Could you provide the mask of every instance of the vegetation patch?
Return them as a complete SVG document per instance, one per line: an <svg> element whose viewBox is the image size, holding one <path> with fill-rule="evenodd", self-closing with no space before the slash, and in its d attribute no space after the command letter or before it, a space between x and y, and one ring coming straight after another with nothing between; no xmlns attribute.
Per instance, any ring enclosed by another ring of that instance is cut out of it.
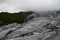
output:
<svg viewBox="0 0 60 40"><path fill-rule="evenodd" d="M23 14L22 12L20 13L11 13L3 12L1 13L0 14L0 21L7 22L8 23L12 23L17 22L15 23L20 23L24 22L24 20L27 16L27 14Z"/></svg>

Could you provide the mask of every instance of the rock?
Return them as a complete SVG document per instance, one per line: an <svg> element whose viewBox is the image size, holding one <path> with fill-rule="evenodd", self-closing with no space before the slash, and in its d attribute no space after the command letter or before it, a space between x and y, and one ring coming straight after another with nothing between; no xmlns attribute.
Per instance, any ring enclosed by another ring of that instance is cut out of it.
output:
<svg viewBox="0 0 60 40"><path fill-rule="evenodd" d="M54 35L55 35L55 31L51 32L50 32L43 34L45 33L35 33L34 35L22 37L18 37L9 39L6 40L44 40Z"/></svg>
<svg viewBox="0 0 60 40"><path fill-rule="evenodd" d="M25 34L36 31L37 30L45 25L50 22L50 21L44 18L39 19L38 21L36 20L35 22L34 20L32 24L32 22L25 25L24 26L24 27L19 29L15 31L9 35L8 34L8 38L12 38L22 35L20 34Z"/></svg>
<svg viewBox="0 0 60 40"><path fill-rule="evenodd" d="M13 24L4 25L6 26L1 26L1 27L6 29L17 28L21 28L23 26L21 24L15 23L11 23Z"/></svg>
<svg viewBox="0 0 60 40"><path fill-rule="evenodd" d="M1 32L0 33L0 38L1 40L4 39L5 40L9 34L11 34L14 30L15 32L16 28L12 28L10 29L5 30Z"/></svg>
<svg viewBox="0 0 60 40"><path fill-rule="evenodd" d="M39 36L40 35L33 35L25 37L20 38L22 37L17 38L7 39L10 40L38 40Z"/></svg>
<svg viewBox="0 0 60 40"><path fill-rule="evenodd" d="M15 23L11 23L13 24L9 24L1 27L7 28L9 28L7 29L15 27L19 24Z"/></svg>
<svg viewBox="0 0 60 40"><path fill-rule="evenodd" d="M50 37L45 40L60 40L60 29L59 27L56 31L56 32L55 36Z"/></svg>
<svg viewBox="0 0 60 40"><path fill-rule="evenodd" d="M35 18L37 18L41 16L41 15L37 13L33 13L31 14L25 18L25 22L26 22Z"/></svg>
<svg viewBox="0 0 60 40"><path fill-rule="evenodd" d="M7 40L22 40L24 38L20 37L18 38L6 39Z"/></svg>
<svg viewBox="0 0 60 40"><path fill-rule="evenodd" d="M6 38L7 33L11 30L7 30L0 32L0 39L4 38L5 36Z"/></svg>
<svg viewBox="0 0 60 40"><path fill-rule="evenodd" d="M44 17L36 16L39 14L34 15L36 14L33 14L27 17L30 18L31 16L32 20L28 19L26 20L30 20L29 21L22 24L14 23L8 25L2 26L0 28L1 32L0 30L0 40L57 40L58 39L59 40L60 38L60 27L57 28L58 25L56 25L60 23L59 22L57 19L52 19L54 18L49 19L48 17ZM32 17L33 17L33 18L32 19Z"/></svg>
<svg viewBox="0 0 60 40"><path fill-rule="evenodd" d="M4 30L4 29L0 27L0 32Z"/></svg>

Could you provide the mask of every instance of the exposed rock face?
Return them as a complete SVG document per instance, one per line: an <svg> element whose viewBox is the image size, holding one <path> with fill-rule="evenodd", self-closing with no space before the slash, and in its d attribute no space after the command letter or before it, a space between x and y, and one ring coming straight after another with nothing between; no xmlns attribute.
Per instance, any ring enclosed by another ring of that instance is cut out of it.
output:
<svg viewBox="0 0 60 40"><path fill-rule="evenodd" d="M34 17L30 20L22 24L14 23L3 26L0 27L0 40L59 40L60 38L60 27L58 27L59 25L58 24L58 20L56 19L57 20L50 18L46 17L42 17L38 16L38 14L34 13L36 14L31 14L31 15L27 17L27 21L28 19L29 18L33 16ZM39 15L40 15L41 14L39 14Z"/></svg>

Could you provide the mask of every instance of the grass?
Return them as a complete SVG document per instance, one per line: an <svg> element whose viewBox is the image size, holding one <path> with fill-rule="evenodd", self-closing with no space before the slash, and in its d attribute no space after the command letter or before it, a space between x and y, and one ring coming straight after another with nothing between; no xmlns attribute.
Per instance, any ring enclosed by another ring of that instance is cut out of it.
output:
<svg viewBox="0 0 60 40"><path fill-rule="evenodd" d="M25 19L27 15L22 13L10 13L12 14L5 12L6 13L3 12L1 13L0 14L0 21L3 21L9 23L14 23L15 22L20 23L24 22L24 18Z"/></svg>

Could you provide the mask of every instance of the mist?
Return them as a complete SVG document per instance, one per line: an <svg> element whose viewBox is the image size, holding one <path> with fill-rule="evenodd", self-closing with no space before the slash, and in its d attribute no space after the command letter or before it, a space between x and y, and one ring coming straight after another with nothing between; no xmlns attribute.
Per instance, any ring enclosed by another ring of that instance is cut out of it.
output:
<svg viewBox="0 0 60 40"><path fill-rule="evenodd" d="M45 11L49 11L60 10L60 0L0 0L0 12L14 12L27 11L32 11L36 12Z"/></svg>

